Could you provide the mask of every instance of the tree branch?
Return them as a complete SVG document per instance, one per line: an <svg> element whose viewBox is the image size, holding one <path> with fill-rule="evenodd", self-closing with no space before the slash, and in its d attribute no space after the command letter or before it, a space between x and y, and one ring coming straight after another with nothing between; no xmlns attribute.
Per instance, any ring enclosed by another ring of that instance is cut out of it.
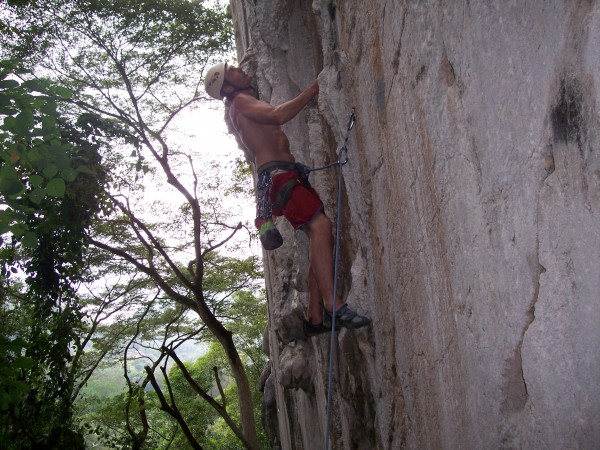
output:
<svg viewBox="0 0 600 450"><path fill-rule="evenodd" d="M177 408L176 405L170 406L165 397L155 377L153 372L149 366L145 366L145 370L159 400L161 405L161 409L173 417L178 423L191 446L195 449L202 450L202 448L196 440L190 430L186 422Z"/></svg>
<svg viewBox="0 0 600 450"><path fill-rule="evenodd" d="M130 347L140 333L140 324L151 308L159 293L157 293L153 300L149 302L136 324L136 331L127 345L124 352L124 377L126 380L128 387L128 392L127 401L125 407L125 413L126 427L128 432L138 447L140 442L144 442L147 436L148 430L149 428L145 408L141 407L140 410L140 414L142 422L142 433L139 434L135 432L131 423L130 416L131 399L132 393L136 391L133 387L128 373L127 366L128 357L127 354Z"/></svg>
<svg viewBox="0 0 600 450"><path fill-rule="evenodd" d="M191 281L185 276L171 259L163 247L146 225L137 218L130 209L129 207L125 207L121 202L111 195L110 197L127 217L131 220L131 222L142 230L150 240L154 247L146 243L145 239L140 235L135 227L132 227L138 238L147 249L152 253L152 248L155 248L161 255L176 275L189 289L193 290L196 288Z"/></svg>
<svg viewBox="0 0 600 450"><path fill-rule="evenodd" d="M213 407L218 414L222 417L230 428L247 448L252 448L241 429L240 429L227 412L224 405L219 404L216 400L201 388L193 378L183 363L178 357L174 351L165 347L161 350L168 354L174 361L181 371L184 378L196 393ZM219 389L222 393L222 389L219 382ZM225 398L223 393L221 398Z"/></svg>
<svg viewBox="0 0 600 450"><path fill-rule="evenodd" d="M218 367L214 365L213 370L214 374L216 383L222 399L222 405L225 410L227 405L227 400L223 389L222 386L218 372Z"/></svg>
<svg viewBox="0 0 600 450"><path fill-rule="evenodd" d="M172 288L156 270L148 267L138 261L134 257L123 250L116 248L92 238L90 238L90 242L95 246L111 253L124 259L133 265L140 271L151 277L152 279L169 297L190 309L197 311L197 303L180 294Z"/></svg>
<svg viewBox="0 0 600 450"><path fill-rule="evenodd" d="M219 248L226 244L227 242L231 240L240 229L242 229L242 223L240 222L234 229L231 234L219 243L215 245L211 246L204 250L202 254L202 258L204 258L207 253L214 251Z"/></svg>

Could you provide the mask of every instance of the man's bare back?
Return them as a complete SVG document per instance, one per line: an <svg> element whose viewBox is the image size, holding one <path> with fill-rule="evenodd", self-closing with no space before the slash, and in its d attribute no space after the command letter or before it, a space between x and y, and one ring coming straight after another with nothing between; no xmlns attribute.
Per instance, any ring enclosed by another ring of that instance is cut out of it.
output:
<svg viewBox="0 0 600 450"><path fill-rule="evenodd" d="M254 159L255 167L258 168L268 162L275 161L295 162L294 158L290 151L289 142L287 137L278 125L258 122L253 120L251 115L245 114L249 102L260 102L249 94L244 93L240 93L233 100L229 111L229 115L232 123L247 150Z"/></svg>

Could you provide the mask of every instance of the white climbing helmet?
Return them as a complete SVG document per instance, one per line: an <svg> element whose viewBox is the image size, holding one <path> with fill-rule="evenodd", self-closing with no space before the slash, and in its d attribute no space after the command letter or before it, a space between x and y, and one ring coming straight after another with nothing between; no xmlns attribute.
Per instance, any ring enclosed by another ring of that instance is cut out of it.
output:
<svg viewBox="0 0 600 450"><path fill-rule="evenodd" d="M205 89L208 94L212 97L219 100L223 100L223 94L222 96L221 91L224 81L225 71L227 66L227 62L222 62L215 65L208 70L205 77Z"/></svg>

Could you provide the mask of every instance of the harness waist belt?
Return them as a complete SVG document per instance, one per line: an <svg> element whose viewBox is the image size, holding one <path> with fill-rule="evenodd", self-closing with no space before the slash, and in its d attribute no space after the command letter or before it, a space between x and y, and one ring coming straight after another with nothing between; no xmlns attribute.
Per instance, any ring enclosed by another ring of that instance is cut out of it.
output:
<svg viewBox="0 0 600 450"><path fill-rule="evenodd" d="M270 161L260 166L257 171L258 177L265 172L270 172L274 170L281 170L290 171L295 169L295 163L291 162L283 161Z"/></svg>

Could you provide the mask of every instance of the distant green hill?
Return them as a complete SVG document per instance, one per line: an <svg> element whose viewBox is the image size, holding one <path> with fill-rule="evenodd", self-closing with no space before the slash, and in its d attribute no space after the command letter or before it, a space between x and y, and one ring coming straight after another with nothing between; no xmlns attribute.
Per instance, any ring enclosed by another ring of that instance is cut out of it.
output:
<svg viewBox="0 0 600 450"><path fill-rule="evenodd" d="M116 359L111 366L96 370L82 391L84 397L110 398L123 393L126 387L126 383L123 373L122 361ZM194 362L208 350L206 345L193 342L187 342L177 349L177 354L182 361L187 362ZM132 361L128 364L129 376L132 380L139 380L145 376L144 370L144 366L149 364L149 359L144 358ZM149 351L145 349L144 351L152 357L156 357L159 351ZM169 370L172 366L172 362L169 362Z"/></svg>

